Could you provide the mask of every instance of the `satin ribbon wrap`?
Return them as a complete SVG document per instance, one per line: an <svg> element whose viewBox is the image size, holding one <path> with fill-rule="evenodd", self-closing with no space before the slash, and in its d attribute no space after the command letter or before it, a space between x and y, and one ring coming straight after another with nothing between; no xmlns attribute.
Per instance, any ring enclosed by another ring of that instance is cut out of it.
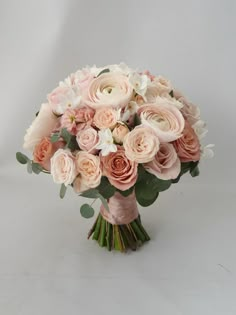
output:
<svg viewBox="0 0 236 315"><path fill-rule="evenodd" d="M109 212L105 209L103 205L101 205L100 212L104 219L110 223L114 225L119 225L128 224L137 218L139 214L136 200L135 193L134 192L130 194L130 195L126 197L122 196L119 192L115 192L115 194L110 198L108 202L109 208Z"/></svg>

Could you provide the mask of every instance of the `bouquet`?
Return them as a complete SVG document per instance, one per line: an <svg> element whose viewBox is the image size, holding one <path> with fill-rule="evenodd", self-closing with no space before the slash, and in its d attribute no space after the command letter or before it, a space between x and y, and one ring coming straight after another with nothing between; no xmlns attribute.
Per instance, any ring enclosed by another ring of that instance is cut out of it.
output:
<svg viewBox="0 0 236 315"><path fill-rule="evenodd" d="M80 196L93 199L92 203L84 203L80 209L81 215L86 218L92 217L95 211L92 206L95 200L100 199L101 203L100 211L95 222L88 235L109 250L115 249L124 252L128 249L135 250L150 238L142 224L138 210L137 203L143 207L149 206L156 201L160 192L167 190L173 184L178 183L182 175L189 172L193 177L199 174L199 161L204 156L213 156L212 145L203 146L200 142L207 132L206 125L201 119L199 108L191 103L178 91L173 87L170 81L161 76L155 76L148 71L141 72L133 70L124 64L119 64L100 68L94 67L87 67L72 74L59 84L47 97L47 102L42 104L33 122L25 134L23 148L32 152L32 158L28 158L24 153L17 152L16 157L19 162L27 165L28 172L37 174L42 173L50 174L54 182L60 185L60 198L64 197L69 186Z"/></svg>

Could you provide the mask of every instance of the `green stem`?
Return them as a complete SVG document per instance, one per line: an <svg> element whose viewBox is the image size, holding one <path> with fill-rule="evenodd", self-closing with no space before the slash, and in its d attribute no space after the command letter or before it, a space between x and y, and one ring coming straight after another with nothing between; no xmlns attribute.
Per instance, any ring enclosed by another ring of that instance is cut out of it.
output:
<svg viewBox="0 0 236 315"><path fill-rule="evenodd" d="M97 220L97 222L93 236L94 241L95 240L98 240L100 228L101 225L102 217L100 213Z"/></svg>
<svg viewBox="0 0 236 315"><path fill-rule="evenodd" d="M104 247L105 243L106 226L106 222L104 218L102 218L102 220L100 232L99 239L99 243L101 247Z"/></svg>
<svg viewBox="0 0 236 315"><path fill-rule="evenodd" d="M135 221L131 222L130 224L135 232L135 233L139 240L142 240L140 241L145 242L146 239L144 235L140 229L139 228L139 227Z"/></svg>

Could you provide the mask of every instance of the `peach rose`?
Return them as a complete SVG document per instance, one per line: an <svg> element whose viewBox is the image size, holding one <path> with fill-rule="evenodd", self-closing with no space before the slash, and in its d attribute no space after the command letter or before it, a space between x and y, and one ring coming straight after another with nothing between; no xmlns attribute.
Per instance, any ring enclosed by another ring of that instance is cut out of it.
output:
<svg viewBox="0 0 236 315"><path fill-rule="evenodd" d="M109 181L112 185L120 190L124 191L132 187L136 183L137 177L137 169L138 163L131 161L127 158L123 147L118 146L117 151L106 156L101 156L101 161L103 174L107 177Z"/></svg>
<svg viewBox="0 0 236 315"><path fill-rule="evenodd" d="M61 141L59 141L55 143L51 143L50 139L46 137L45 137L35 146L33 154L33 158L34 162L38 163L46 170L50 171L50 160L51 158L58 149L64 147L65 144Z"/></svg>
<svg viewBox="0 0 236 315"><path fill-rule="evenodd" d="M97 109L95 114L94 116L93 123L97 128L102 129L110 128L111 130L115 126L119 117L119 112L116 110L110 107L104 107Z"/></svg>
<svg viewBox="0 0 236 315"><path fill-rule="evenodd" d="M146 126L150 127L154 130L158 137L161 142L170 142L175 140L181 137L184 126L185 121L183 116L179 110L174 106L170 105L167 98L158 98L158 102L151 104L147 104L142 106L138 109L138 113L140 116L142 124Z"/></svg>
<svg viewBox="0 0 236 315"><path fill-rule="evenodd" d="M89 127L80 131L79 131L76 137L77 142L81 150L87 151L93 154L97 152L97 148L96 150L95 147L98 143L98 135L97 131L93 128L91 127Z"/></svg>
<svg viewBox="0 0 236 315"><path fill-rule="evenodd" d="M141 125L136 127L130 132L125 136L123 144L125 151L125 153L129 160L134 161L138 163L145 163L150 162L158 151L159 149L159 140L152 128Z"/></svg>
<svg viewBox="0 0 236 315"><path fill-rule="evenodd" d="M43 137L47 137L51 135L52 131L57 127L58 123L58 118L54 115L52 111L52 107L48 104L42 104L39 112L37 116L34 120L31 125L26 132L26 134L24 138L24 142L23 147L28 150L31 151L35 150L34 149L35 145L39 143Z"/></svg>
<svg viewBox="0 0 236 315"><path fill-rule="evenodd" d="M89 188L93 188L97 187L100 183L102 174L100 166L100 161L99 157L84 151L79 151L76 156L75 160L77 172L79 173L79 177L81 177L81 182L82 180L83 185Z"/></svg>
<svg viewBox="0 0 236 315"><path fill-rule="evenodd" d="M67 186L73 182L77 174L76 166L75 165L75 159L74 157L69 150L60 149L55 152L55 153L51 159L51 173L53 177L54 182L59 184L63 184Z"/></svg>
<svg viewBox="0 0 236 315"><path fill-rule="evenodd" d="M120 122L119 121L113 130L112 135L115 142L119 144L122 144L125 136L130 132L128 127L124 123Z"/></svg>
<svg viewBox="0 0 236 315"><path fill-rule="evenodd" d="M200 143L198 138L190 124L186 120L185 125L185 126L182 137L173 142L173 144L176 150L177 154L180 159L181 162L199 161L200 159Z"/></svg>
<svg viewBox="0 0 236 315"><path fill-rule="evenodd" d="M90 84L88 88L88 94L84 100L86 104L95 109L101 106L124 107L128 104L133 95L133 89L130 84L128 78L124 74L110 72L102 74L93 80Z"/></svg>
<svg viewBox="0 0 236 315"><path fill-rule="evenodd" d="M150 173L163 180L175 179L179 174L181 169L181 164L174 147L172 144L168 143L162 143L160 144L160 148L159 150L152 161L148 163L144 164L144 168Z"/></svg>

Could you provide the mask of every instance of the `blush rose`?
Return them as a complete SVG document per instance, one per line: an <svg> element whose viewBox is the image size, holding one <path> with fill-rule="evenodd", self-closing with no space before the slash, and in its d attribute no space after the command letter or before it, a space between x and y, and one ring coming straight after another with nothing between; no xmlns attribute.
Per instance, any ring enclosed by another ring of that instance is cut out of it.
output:
<svg viewBox="0 0 236 315"><path fill-rule="evenodd" d="M135 162L130 160L126 157L124 149L119 145L116 152L113 152L106 156L101 156L101 160L103 175L107 177L110 183L115 187L123 191L124 191L132 187L135 183L137 179L137 168L138 164Z"/></svg>

